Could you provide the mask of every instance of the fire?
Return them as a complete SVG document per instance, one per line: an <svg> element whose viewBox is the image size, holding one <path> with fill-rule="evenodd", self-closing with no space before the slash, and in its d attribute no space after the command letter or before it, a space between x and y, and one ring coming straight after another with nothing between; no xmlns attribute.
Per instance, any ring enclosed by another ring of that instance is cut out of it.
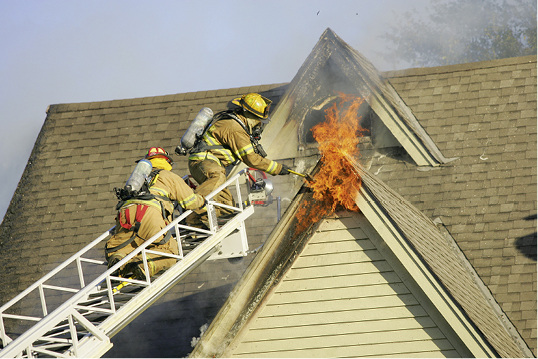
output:
<svg viewBox="0 0 538 359"><path fill-rule="evenodd" d="M311 224L315 223L325 216L334 212L338 206L353 211L359 211L354 199L354 195L361 185L361 180L353 170L348 158L359 158L358 144L360 139L367 130L360 127L358 111L364 99L348 95L340 94L338 101L325 111L325 121L313 127L312 132L315 139L319 145L322 166L314 178L314 182L309 184L313 192L314 203L310 203L300 208L297 214L299 231L306 228Z"/></svg>

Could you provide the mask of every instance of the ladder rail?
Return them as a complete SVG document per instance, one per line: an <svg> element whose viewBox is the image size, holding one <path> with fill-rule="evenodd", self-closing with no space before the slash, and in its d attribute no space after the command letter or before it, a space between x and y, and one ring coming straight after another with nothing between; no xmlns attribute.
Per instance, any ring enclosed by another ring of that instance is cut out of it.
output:
<svg viewBox="0 0 538 359"><path fill-rule="evenodd" d="M115 226L105 232L89 244L56 267L40 279L35 282L22 292L6 303L0 307L0 318L4 312L29 294L43 285L46 281L51 279L53 277L71 264L79 257L93 248L102 241L109 236L115 227Z"/></svg>
<svg viewBox="0 0 538 359"><path fill-rule="evenodd" d="M210 227L209 231L186 226L178 223L192 213L192 210L185 211L168 225L120 261L93 280L89 284L85 285L83 269L81 262L86 262L96 264L105 264L105 262L82 257L111 235L115 227L109 229L11 300L0 307L0 335L4 348L0 352L0 356L7 357L26 355L30 357L34 342L45 336L47 332L63 321L72 322L74 318L100 341L105 342L109 341L108 335L88 321L77 310L78 303L84 301L100 284L107 282L110 308L111 313L117 313L112 291L112 281L125 280L125 278L113 277L113 273L137 255L141 254L147 274L147 254L151 251L146 248L173 228L180 243L179 229L192 229L209 235L213 240L209 248L205 244L206 240L197 247L184 257L181 252L180 259L174 266L180 269L170 272L179 278L175 281L171 277L167 281L177 283L181 277L181 272L186 270L185 266L191 266L202 257L206 258L215 251L221 240L235 229L229 226L235 226L239 228L244 225L243 221L253 212L252 206L244 207L241 197L240 179L246 171L244 170L235 175L205 198L208 200L207 208ZM59 287L51 286L44 283L74 263L81 289L61 288L64 291L77 291L73 295L51 313L47 313L47 304L44 289L61 289ZM37 289L39 293L43 317L17 316L6 312ZM16 318L22 320L39 321L13 341L5 331L4 318ZM215 207L221 207L234 210L239 219L223 226L227 228L222 235L216 235L219 228L216 220ZM224 205L211 200L218 192L231 185L236 185L238 200L238 207ZM72 329L70 342L77 353L79 348L76 326L70 325ZM141 283L150 286L152 282L150 277L146 275L146 281L132 280L132 282ZM165 283L163 288L172 286ZM169 272L168 270L162 275L159 279ZM197 258L194 262L189 258Z"/></svg>
<svg viewBox="0 0 538 359"><path fill-rule="evenodd" d="M151 303L148 298L149 294L144 290L137 296L136 301L131 301L118 310L124 312L126 317L132 315L132 310L140 311L136 315L140 314L144 309L158 299L193 269L195 268L197 263L206 259L214 252L218 250L218 246L222 239L234 230L238 225L234 223L227 223L219 233L204 241L198 246L181 261L178 262L156 279L154 283L158 285L159 294L152 296ZM102 328L107 332L116 333L124 327L119 323L117 319L108 318L102 324ZM254 210L251 205L245 209L247 210L239 215L236 221L241 222L252 214ZM127 308L128 304L133 308Z"/></svg>

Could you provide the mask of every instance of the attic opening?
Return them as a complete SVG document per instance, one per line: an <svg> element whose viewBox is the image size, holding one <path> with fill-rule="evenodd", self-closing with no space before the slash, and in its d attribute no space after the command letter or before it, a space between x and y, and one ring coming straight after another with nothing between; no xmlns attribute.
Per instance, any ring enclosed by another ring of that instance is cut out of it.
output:
<svg viewBox="0 0 538 359"><path fill-rule="evenodd" d="M387 149L402 148L400 144L371 108L367 101L364 101L359 109L357 120L362 128L366 130L360 143L368 143L375 149ZM312 134L311 128L325 120L326 111L338 101L338 96L331 96L321 100L307 112L301 126L300 133L300 142L308 147L315 146L316 142Z"/></svg>

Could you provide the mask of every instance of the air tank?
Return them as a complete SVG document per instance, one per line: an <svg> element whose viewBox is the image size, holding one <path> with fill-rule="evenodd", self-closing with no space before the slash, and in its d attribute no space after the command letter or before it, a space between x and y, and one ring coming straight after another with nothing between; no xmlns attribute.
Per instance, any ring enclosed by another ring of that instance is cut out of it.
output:
<svg viewBox="0 0 538 359"><path fill-rule="evenodd" d="M182 155L186 155L188 150L192 148L196 143L199 138L203 135L205 129L209 124L213 117L213 111L207 107L203 107L196 116L191 123L189 127L184 134L181 139L180 145L176 149L176 153Z"/></svg>
<svg viewBox="0 0 538 359"><path fill-rule="evenodd" d="M152 163L146 159L141 159L137 164L129 178L126 183L125 188L129 193L141 191L140 190L146 179L150 174L152 170Z"/></svg>

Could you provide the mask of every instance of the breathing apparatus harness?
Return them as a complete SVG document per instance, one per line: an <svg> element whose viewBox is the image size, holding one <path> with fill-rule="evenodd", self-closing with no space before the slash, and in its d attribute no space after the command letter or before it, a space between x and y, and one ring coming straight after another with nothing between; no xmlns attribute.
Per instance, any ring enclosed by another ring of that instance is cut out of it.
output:
<svg viewBox="0 0 538 359"><path fill-rule="evenodd" d="M114 188L114 191L119 201L116 206L117 212L125 205L132 201L136 204L135 221L134 225L130 225L130 208L125 208L125 221L124 223L119 212L118 215L119 223L122 228L133 232L132 236L126 241L115 247L104 249L107 254L118 250L132 243L136 237L147 240L138 235L142 219L150 205L136 202L137 201L158 202L160 206L163 218L167 218L167 211L163 204L163 201L173 202L167 197L151 193L150 189L157 179L161 169L153 169L143 182L142 187L138 190L131 190L125 187L121 188ZM171 236L171 232L167 232L161 241L153 243L156 245L161 245L167 243Z"/></svg>
<svg viewBox="0 0 538 359"><path fill-rule="evenodd" d="M213 149L230 149L225 146L221 145L211 145L202 140L203 136L212 125L216 122L220 120L228 119L232 119L236 121L245 131L248 134L255 153L265 158L267 154L259 142L261 139L261 134L262 130L261 126L256 126L251 133L246 125L241 120L236 114L234 110L225 110L227 111L222 111L216 114L215 115L212 120L204 130L204 132L200 135L198 140L189 152L189 153L193 153L202 152ZM236 164L240 162L239 158L234 164Z"/></svg>
<svg viewBox="0 0 538 359"><path fill-rule="evenodd" d="M119 201L116 207L116 211L120 209L126 201L134 199L146 200L150 200L155 199L156 195L151 194L149 190L150 188L155 182L161 169L153 169L150 173L145 179L142 184L141 188L137 190L133 190L127 187L119 188L115 187L114 191Z"/></svg>

